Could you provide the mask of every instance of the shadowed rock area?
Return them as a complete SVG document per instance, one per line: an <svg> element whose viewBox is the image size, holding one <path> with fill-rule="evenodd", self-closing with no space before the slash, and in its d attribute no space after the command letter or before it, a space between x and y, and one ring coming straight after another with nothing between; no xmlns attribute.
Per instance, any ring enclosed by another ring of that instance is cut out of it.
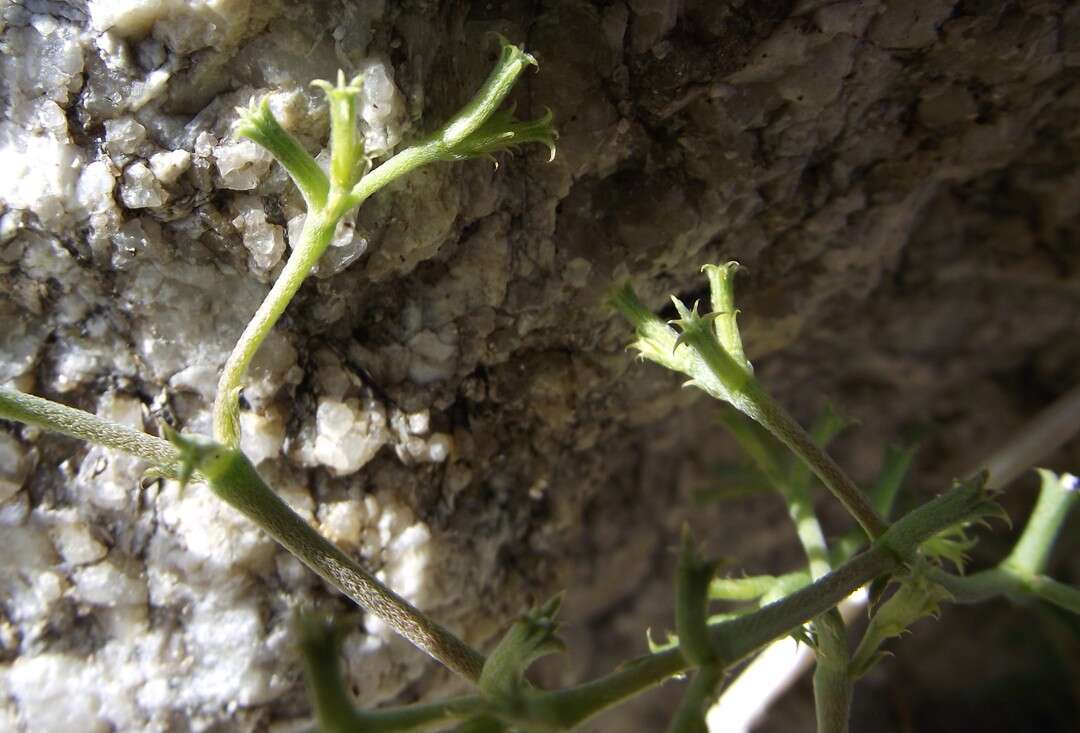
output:
<svg viewBox="0 0 1080 733"><path fill-rule="evenodd" d="M356 2L221 0L18 0L0 8L0 381L150 431L163 416L189 431L207 433L218 370L280 268L305 215L301 197L267 152L230 136L240 106L268 94L276 117L322 161L328 159L328 115L311 79L365 73L358 117L374 164L443 123L486 77L501 33L539 58L512 95L522 118L553 110L561 138L554 162L542 151L422 169L375 196L347 223L258 356L243 395L244 448L290 505L410 600L484 649L526 605L564 587L569 655L541 671L548 685L576 682L645 651L645 631L672 627L673 538L688 517L709 548L753 572L785 572L801 562L783 505L773 496L701 505L692 501L737 454L703 396L624 351L630 331L604 302L612 286L627 279L660 312L668 296L706 297L701 264L736 259L747 269L738 282L744 341L762 381L807 424L829 399L858 422L835 453L860 482L872 479L883 447L913 423L932 425L904 506L935 494L1080 377L1080 5L1061 1L528 0ZM0 730L263 731L309 718L290 619L302 607L353 615L346 651L353 689L368 704L445 696L461 689L430 660L351 607L204 488L141 481L139 461L9 423L0 427ZM1014 609L1003 602L946 612L919 627L856 690L853 730L1067 730L1080 712L1076 627L1043 609ZM663 730L681 687L672 683L638 703L598 719L590 730ZM769 730L813 730L808 684L775 707ZM1080 582L1075 531L1064 530L1055 577ZM1011 531L997 524L975 555L988 563L1007 551ZM1003 502L1018 522L1035 497L1033 482L1016 484ZM819 507L834 534L851 524L822 492ZM1064 471L1080 467L1076 440L1048 463Z"/></svg>

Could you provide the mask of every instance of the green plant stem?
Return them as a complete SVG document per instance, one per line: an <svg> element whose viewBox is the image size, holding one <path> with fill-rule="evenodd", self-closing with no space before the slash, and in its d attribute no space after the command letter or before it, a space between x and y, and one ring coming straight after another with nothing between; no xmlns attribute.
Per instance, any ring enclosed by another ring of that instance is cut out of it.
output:
<svg viewBox="0 0 1080 733"><path fill-rule="evenodd" d="M721 421L759 470L784 500L800 541L807 556L814 579L821 577L831 569L827 544L822 529L814 511L809 492L809 471L805 462L786 460L791 464L788 471L784 470L784 462L773 448L776 444L771 434L763 427L736 410L725 408L721 414Z"/></svg>
<svg viewBox="0 0 1080 733"><path fill-rule="evenodd" d="M978 484L962 484L911 512L896 522L869 549L853 558L819 580L756 612L710 627L710 639L721 660L720 667L726 669L762 646L834 607L855 590L881 575L898 571L916 551L919 544L946 528L978 516L986 508L987 498ZM630 662L611 674L569 689L538 694L531 704L555 716L563 726L572 727L605 709L660 683L665 679L684 670L687 664L678 647Z"/></svg>
<svg viewBox="0 0 1080 733"><path fill-rule="evenodd" d="M1059 477L1049 471L1039 470L1041 483L1039 496L1019 540L1009 555L1002 563L1002 567L1023 576L1036 576L1044 572L1057 535L1069 512L1080 497L1080 492L1075 485L1068 487L1066 482L1075 482L1075 478Z"/></svg>
<svg viewBox="0 0 1080 733"><path fill-rule="evenodd" d="M715 668L723 671L770 641L834 607L856 589L884 574L894 572L903 566L905 556L912 556L919 543L948 527L976 516L986 499L975 485L962 485L910 513L893 524L888 534L865 551L814 583L754 613L710 627L710 640L721 660ZM689 666L680 649L676 647L629 662L613 673L571 688L537 693L526 698L520 716L522 720L539 720L547 724L572 728L611 706L656 686ZM399 730L426 730L429 724L483 713L485 703L479 698L462 698L449 702L393 708L372 713L412 725Z"/></svg>
<svg viewBox="0 0 1080 733"><path fill-rule="evenodd" d="M357 730L364 730L360 725L360 716L354 709L342 675L340 660L340 629L333 628L323 619L308 618L301 621L300 648L303 656L308 690L315 707L320 733L350 733Z"/></svg>
<svg viewBox="0 0 1080 733"><path fill-rule="evenodd" d="M816 617L813 624L817 639L816 664L813 680L817 726L818 733L844 733L848 730L850 709L853 692L853 680L849 673L850 651L846 636L846 628L839 611L835 608Z"/></svg>
<svg viewBox="0 0 1080 733"><path fill-rule="evenodd" d="M237 451L228 452L235 459L210 467L202 467L216 493L254 521L311 568L422 649L468 679L478 680L484 658L381 584L307 524L264 484L248 460ZM710 627L710 641L720 660L719 668L729 667L768 642L832 608L852 592L882 574L894 572L915 556L919 544L943 529L985 514L989 500L978 481L962 484L899 519L864 552L813 583L756 612ZM679 648L641 658L604 677L570 689L538 694L527 703L535 712L569 727L626 698L651 687L686 668L686 662ZM166 469L177 470L178 450L148 436L82 412L6 390L0 392L0 416L27 422L83 439L101 439L103 444L141 456Z"/></svg>
<svg viewBox="0 0 1080 733"><path fill-rule="evenodd" d="M1038 598L1080 616L1080 589L1043 575L1023 576L1004 567L996 567L966 576L959 576L940 570L931 571L930 578L947 589L952 597L952 602L963 604L980 603L998 596L1006 597L1018 603L1024 603L1033 598Z"/></svg>
<svg viewBox="0 0 1080 733"><path fill-rule="evenodd" d="M158 467L170 477L176 477L179 472L179 454L174 446L165 440L132 429L89 413L42 398L0 387L0 418L13 420L63 434L138 457Z"/></svg>
<svg viewBox="0 0 1080 733"><path fill-rule="evenodd" d="M815 618L812 623L816 638L815 658L816 662L813 682L818 733L847 733L854 682L849 674L850 651L846 636L846 626L839 612L835 607ZM811 579L818 580L830 571L829 550L819 521L814 511L806 481L789 480L785 484L784 497L801 543L807 556Z"/></svg>
<svg viewBox="0 0 1080 733"><path fill-rule="evenodd" d="M196 465L208 479L215 494L250 519L317 574L361 606L379 618L399 634L448 668L474 683L479 679L485 658L381 583L356 562L310 526L265 484L249 460L239 450L227 450L222 459Z"/></svg>
<svg viewBox="0 0 1080 733"><path fill-rule="evenodd" d="M214 438L225 446L235 448L240 445L238 402L242 380L259 347L268 335L311 270L332 240L340 215L340 202L329 210L310 211L305 220L299 245L294 248L284 268L229 355L219 380L213 413Z"/></svg>
<svg viewBox="0 0 1080 733"><path fill-rule="evenodd" d="M332 241L337 225L344 214L362 203L385 185L425 164L439 160L443 146L435 139L409 148L394 156L365 176L348 193L332 189L329 201L324 208L309 211L302 232L299 245L294 248L282 272L246 327L227 360L219 380L214 409L214 438L227 447L239 447L238 401L243 378L258 349L279 319L314 266Z"/></svg>
<svg viewBox="0 0 1080 733"><path fill-rule="evenodd" d="M717 687L723 676L722 670L711 664L699 668L695 671L681 702L667 729L669 733L707 733L704 716Z"/></svg>
<svg viewBox="0 0 1080 733"><path fill-rule="evenodd" d="M353 718L357 723L347 730L351 733L421 733L446 730L448 723L454 720L464 720L475 717L482 719L488 725L495 724L502 725L491 719L483 717L489 706L481 696L471 695L433 703L424 703L372 710L353 710ZM453 730L503 730L503 728L481 728L459 727ZM319 727L307 731L307 733L332 733Z"/></svg>
<svg viewBox="0 0 1080 733"><path fill-rule="evenodd" d="M807 462L788 459L788 471L783 471L781 462L770 448L773 439L756 423L731 411L725 411L723 421L740 445L783 498L808 560L810 580L818 580L832 569L828 546L810 496L810 471ZM818 728L821 733L842 733L847 730L853 682L849 674L850 650L847 641L844 621L835 608L813 619L813 625L817 638L814 683ZM821 449L842 429L843 423L833 414L827 413L814 428L812 441ZM717 583L716 590L722 590L722 584Z"/></svg>
<svg viewBox="0 0 1080 733"><path fill-rule="evenodd" d="M743 389L747 405L742 408L749 416L767 429L805 463L856 520L871 539L879 537L888 529L888 525L871 503L868 498L825 451L821 449L798 423L754 380L750 380Z"/></svg>
<svg viewBox="0 0 1080 733"><path fill-rule="evenodd" d="M222 473L216 474L209 469L202 471L215 494L245 515L315 572L431 656L470 681L478 681L484 658L388 588L310 526L264 483L248 460L239 451L229 450L230 460ZM168 442L108 421L86 412L6 389L0 389L0 417L16 420L116 449L144 459L173 476L179 476L182 456L179 450Z"/></svg>
<svg viewBox="0 0 1080 733"><path fill-rule="evenodd" d="M795 526L797 534L807 557L812 579L818 579L831 570L828 548L822 528L816 515L808 492L792 485L783 497L787 500L789 514Z"/></svg>
<svg viewBox="0 0 1080 733"><path fill-rule="evenodd" d="M1036 504L1020 537L1010 554L996 567L966 576L957 576L935 569L932 577L949 591L957 603L981 602L996 596L1005 596L1020 604L1030 597L1036 597L1080 615L1080 589L1065 584L1043 575L1057 536L1070 510L1080 499L1080 493L1071 483L1074 479L1067 476L1060 477L1046 470L1040 470L1041 486Z"/></svg>

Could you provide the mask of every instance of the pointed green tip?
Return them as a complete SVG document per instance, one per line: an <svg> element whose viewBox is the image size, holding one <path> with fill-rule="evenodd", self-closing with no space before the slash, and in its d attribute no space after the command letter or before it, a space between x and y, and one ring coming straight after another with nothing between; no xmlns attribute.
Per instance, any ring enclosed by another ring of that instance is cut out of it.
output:
<svg viewBox="0 0 1080 733"><path fill-rule="evenodd" d="M239 106L235 108L238 116L233 133L235 137L246 138L265 146L265 140L276 134L280 128L269 107L269 95L258 98L253 98L247 107Z"/></svg>
<svg viewBox="0 0 1080 733"><path fill-rule="evenodd" d="M181 488L186 487L193 475L200 457L200 446L196 441L182 435L168 424L162 422L160 428L162 436L177 448L180 459L180 466L178 478Z"/></svg>
<svg viewBox="0 0 1080 733"><path fill-rule="evenodd" d="M517 46L502 34L494 31L489 34L496 38L500 46L501 62L506 63L518 60L531 66L538 67L539 65L535 57L531 54L525 51L523 47Z"/></svg>
<svg viewBox="0 0 1080 733"><path fill-rule="evenodd" d="M362 91L363 75L359 73L347 82L344 71L340 68L337 73L335 84L326 80L317 79L310 82L311 86L322 90L329 100L343 99L351 100Z"/></svg>

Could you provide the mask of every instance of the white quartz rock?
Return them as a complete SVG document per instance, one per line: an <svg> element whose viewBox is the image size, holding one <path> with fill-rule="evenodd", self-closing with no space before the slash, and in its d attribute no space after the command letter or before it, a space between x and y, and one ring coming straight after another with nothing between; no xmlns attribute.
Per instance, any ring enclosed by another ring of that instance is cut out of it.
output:
<svg viewBox="0 0 1080 733"><path fill-rule="evenodd" d="M344 402L325 398L320 400L316 416L316 435L314 457L318 462L330 468L339 475L354 473L371 460L380 448L390 440L385 411L380 405L372 400L362 407L357 399L349 399Z"/></svg>
<svg viewBox="0 0 1080 733"><path fill-rule="evenodd" d="M115 158L120 156L134 154L146 139L146 128L132 117L126 116L112 120L108 120L104 123L106 135L105 142L103 146L106 152Z"/></svg>
<svg viewBox="0 0 1080 733"><path fill-rule="evenodd" d="M110 163L103 159L89 164L82 169L77 182L75 192L75 197L78 207L86 217L116 207L112 197L115 186L115 177Z"/></svg>
<svg viewBox="0 0 1080 733"><path fill-rule="evenodd" d="M88 526L72 509L55 512L53 517L54 523L50 532L54 546L64 561L72 566L87 565L103 559L107 554L107 548L92 535Z"/></svg>
<svg viewBox="0 0 1080 733"><path fill-rule="evenodd" d="M270 153L250 140L243 139L232 142L227 142L216 147L213 152L220 176L221 187L234 190L247 190L254 189L269 170L273 159Z"/></svg>
<svg viewBox="0 0 1080 733"><path fill-rule="evenodd" d="M280 454L285 438L285 427L284 420L275 411L269 410L265 415L250 411L243 411L240 416L241 432L241 449L254 465L258 466L262 461L277 458Z"/></svg>
<svg viewBox="0 0 1080 733"><path fill-rule="evenodd" d="M243 196L234 201L234 208L239 213L232 219L232 223L242 235L244 246L249 250L249 264L253 269L265 272L273 268L281 259L285 249L285 239L282 227L269 222L258 198L251 196Z"/></svg>
<svg viewBox="0 0 1080 733"><path fill-rule="evenodd" d="M147 601L147 592L146 581L141 577L125 572L108 560L76 570L73 577L75 585L72 594L79 601L93 605L106 607L125 606L144 606Z"/></svg>
<svg viewBox="0 0 1080 733"><path fill-rule="evenodd" d="M162 188L158 180L144 162L140 161L131 165L124 171L123 184L121 188L121 199L125 206L132 209L160 207L167 200L168 195Z"/></svg>
<svg viewBox="0 0 1080 733"><path fill-rule="evenodd" d="M35 134L19 127L10 121L0 121L0 180L0 200L10 208L23 209L36 213L46 226L57 226L64 218L67 206L72 199L82 162L82 157L78 149L69 143L66 134L61 138L51 135Z"/></svg>
<svg viewBox="0 0 1080 733"><path fill-rule="evenodd" d="M358 117L363 123L364 141L367 154L376 157L388 153L400 142L406 119L404 98L394 83L392 67L380 59L370 59L362 65L360 72L363 78L363 84L358 100Z"/></svg>
<svg viewBox="0 0 1080 733"><path fill-rule="evenodd" d="M8 688L23 720L33 724L28 728L41 733L69 733L73 731L85 731L89 733L104 733L111 728L100 716L100 701L96 693L93 675L83 675L88 669L84 659L65 654L49 653L31 657L18 657L5 675ZM80 694L72 694L77 689Z"/></svg>
<svg viewBox="0 0 1080 733"><path fill-rule="evenodd" d="M7 500L20 490L26 477L27 469L25 451L17 439L6 433L0 433L0 502Z"/></svg>
<svg viewBox="0 0 1080 733"><path fill-rule="evenodd" d="M160 182L166 185L172 185L185 172L190 168L192 155L187 151L182 149L155 153L149 160L151 171Z"/></svg>

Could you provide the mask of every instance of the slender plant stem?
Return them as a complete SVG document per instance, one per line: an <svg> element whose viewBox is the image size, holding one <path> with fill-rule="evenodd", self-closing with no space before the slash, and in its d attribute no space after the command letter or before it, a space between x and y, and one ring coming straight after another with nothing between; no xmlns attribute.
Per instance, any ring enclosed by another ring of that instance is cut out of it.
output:
<svg viewBox="0 0 1080 733"><path fill-rule="evenodd" d="M0 418L14 420L134 455L156 466L168 475L175 477L178 473L179 454L174 446L165 440L146 434L86 412L45 399L6 388L0 388Z"/></svg>
<svg viewBox="0 0 1080 733"><path fill-rule="evenodd" d="M437 139L408 148L394 156L365 176L348 192L332 188L327 206L309 212L305 221L300 240L273 286L246 327L227 360L219 380L213 416L215 440L229 447L239 447L238 401L243 378L258 349L279 319L305 279L331 242L337 225L342 216L392 181L425 164L439 160L443 149Z"/></svg>
<svg viewBox="0 0 1080 733"><path fill-rule="evenodd" d="M207 469L204 474L215 494L245 515L315 572L431 656L470 681L478 680L484 661L483 656L386 587L351 558L313 529L267 486L244 455L237 450L227 450L230 459L220 476ZM168 442L108 421L86 412L6 389L0 389L0 417L17 420L116 449L144 459L174 476L178 475L182 457L180 451Z"/></svg>
<svg viewBox="0 0 1080 733"><path fill-rule="evenodd" d="M315 704L320 733L352 733L356 731L367 733L404 733L424 731L444 727L448 720L470 717L483 711L484 700L478 696L465 696L437 703L426 703L372 711L356 710L345 685L341 669L340 630L324 619L303 618L301 622L300 645L303 654L309 691Z"/></svg>
<svg viewBox="0 0 1080 733"><path fill-rule="evenodd" d="M937 569L932 577L951 593L956 602L965 603L980 602L1000 594L1021 603L1032 595L1076 613L1080 613L1080 590L1043 575L1057 535L1070 510L1080 498L1075 477L1067 475L1060 477L1048 471L1040 470L1041 482L1039 497L1020 538L1009 555L998 566L967 576L956 576Z"/></svg>
<svg viewBox="0 0 1080 733"><path fill-rule="evenodd" d="M731 666L771 640L783 635L837 604L855 589L884 573L897 569L901 563L893 553L884 547L875 546L813 584L752 614L710 627L711 641L720 653L724 668ZM675 648L630 662L611 674L576 687L544 694L548 709L561 711L562 723L571 727L625 699L657 685L669 677L683 671L687 665L679 649Z"/></svg>
<svg viewBox="0 0 1080 733"><path fill-rule="evenodd" d="M1042 575L1026 577L1001 566L961 577L941 570L932 570L930 578L947 589L952 597L951 602L963 604L980 603L995 597L1003 596L1022 603L1034 596L1080 616L1080 589Z"/></svg>
<svg viewBox="0 0 1080 733"><path fill-rule="evenodd" d="M1072 613L1080 616L1080 588L1074 587L1043 575L1038 575L1024 580L1024 586L1029 593Z"/></svg>
<svg viewBox="0 0 1080 733"><path fill-rule="evenodd" d="M331 241L339 218L321 210L309 212L305 221L299 245L294 248L284 268L260 306L245 328L227 360L220 378L213 411L214 435L217 441L231 448L239 447L238 402L242 379L258 349L280 317L310 271Z"/></svg>
<svg viewBox="0 0 1080 733"><path fill-rule="evenodd" d="M849 672L851 656L846 636L845 624L837 607L816 617L813 624L817 639L816 666L813 680L817 726L818 733L844 733L848 730L850 709L853 692L853 681Z"/></svg>
<svg viewBox="0 0 1080 733"><path fill-rule="evenodd" d="M817 581L832 569L828 546L810 496L810 471L807 464L799 460L780 462L768 446L772 440L763 427L735 413L725 411L723 421L740 445L783 498L808 560L810 578ZM815 655L817 661L814 682L818 729L822 733L842 733L847 730L853 682L849 674L850 650L847 642L844 621L835 608L813 619L817 640ZM827 415L824 423L814 429L813 443L822 448L841 426L837 419ZM787 471L782 469L785 462L790 464Z"/></svg>
<svg viewBox="0 0 1080 733"><path fill-rule="evenodd" d="M801 544L807 557L811 577L816 580L830 571L829 552L823 531L814 510L809 494L803 487L789 486L784 495L788 505L788 510Z"/></svg>
<svg viewBox="0 0 1080 733"><path fill-rule="evenodd" d="M1024 576L1035 576L1044 572L1058 533L1072 507L1080 500L1080 490L1076 487L1077 478L1068 475L1059 477L1048 471L1040 470L1041 483L1039 496L1022 533L1020 538L1009 555L1002 563L1003 567Z"/></svg>
<svg viewBox="0 0 1080 733"><path fill-rule="evenodd" d="M445 148L436 137L423 142L418 143L396 154L361 178L353 187L346 199L347 210L360 205L376 192L391 182L424 165L445 159Z"/></svg>
<svg viewBox="0 0 1080 733"><path fill-rule="evenodd" d="M359 605L375 615L402 636L445 666L472 682L478 681L485 659L446 629L432 620L380 582L356 562L310 526L267 486L246 456L236 450L230 450L221 465L203 462L196 465L207 477L215 494L245 515L312 570Z"/></svg>
<svg viewBox="0 0 1080 733"><path fill-rule="evenodd" d="M349 733L360 728L359 716L354 709L342 675L340 660L340 629L333 627L331 622L318 618L303 618L300 623L300 647L303 657L309 693L314 703L320 733Z"/></svg>
<svg viewBox="0 0 1080 733"><path fill-rule="evenodd" d="M724 409L721 414L721 421L745 453L784 500L802 546L808 559L813 579L821 577L831 569L828 548L823 531L814 511L809 492L810 475L808 467L801 461L783 460L773 448L775 442L771 433L756 422L734 409ZM790 463L786 471L784 463Z"/></svg>
<svg viewBox="0 0 1080 733"><path fill-rule="evenodd" d="M1074 387L1027 422L990 456L967 462L972 468L959 474L972 476L986 469L989 474L987 488L999 489L1041 461L1075 435L1080 424L1080 387ZM1031 579L1022 587L1018 578L995 568L961 577L941 570L931 570L931 579L943 585L952 595L952 602L964 604L983 602L993 597L1004 596L1023 602L1025 593L1033 594L1064 609L1080 614L1080 590L1042 576ZM790 652L774 658L754 660L753 679L762 681L753 687L766 701L751 714L746 714L740 693L740 683L749 672L745 671L726 689L717 706L722 712L716 715L719 720L732 723L739 730L749 730L749 723L764 714L772 700L778 699L810 663L804 654L792 662ZM893 503L916 452L915 444L888 447L880 475L870 493L875 507L885 517L891 516ZM833 545L832 554L835 563L850 557L866 545L865 534L854 529ZM862 609L866 602L864 593L856 600L854 596L845 603L852 614ZM769 680L775 680L774 688L767 685Z"/></svg>
<svg viewBox="0 0 1080 733"><path fill-rule="evenodd" d="M704 715L716 688L723 676L722 670L713 665L707 665L699 668L695 671L681 702L667 729L668 733L705 733Z"/></svg>
<svg viewBox="0 0 1080 733"><path fill-rule="evenodd" d="M944 529L977 516L985 509L987 500L980 485L963 484L916 509L893 524L886 533L870 547L819 580L756 612L709 627L711 641L726 669L762 646L834 607L855 590L881 575L898 570L915 552L919 544ZM656 685L685 669L687 664L678 647L630 662L611 674L572 688L540 694L532 704L556 715L561 725L572 727L607 708Z"/></svg>
<svg viewBox="0 0 1080 733"><path fill-rule="evenodd" d="M267 487L248 460L240 452L220 449L213 460L200 466L217 495L245 514L307 565L433 657L470 680L478 680L484 658L377 581L349 557L312 529ZM709 627L710 640L723 668L734 664L763 645L835 606L854 590L882 574L895 571L914 555L920 543L943 529L986 513L988 499L979 482L963 484L899 519L864 552L812 584L752 614ZM687 662L678 648L640 659L605 677L565 690L536 694L527 705L547 720L557 719L568 728L619 701L644 690L685 669ZM180 455L176 449L158 440L87 413L4 390L0 394L1 415L134 453L165 468L175 468Z"/></svg>
<svg viewBox="0 0 1080 733"><path fill-rule="evenodd" d="M874 507L868 498L826 452L818 447L798 422L766 392L760 386L754 379L746 384L744 393L752 411L747 413L767 429L805 463L856 520L871 539L876 539L888 529L888 525Z"/></svg>

